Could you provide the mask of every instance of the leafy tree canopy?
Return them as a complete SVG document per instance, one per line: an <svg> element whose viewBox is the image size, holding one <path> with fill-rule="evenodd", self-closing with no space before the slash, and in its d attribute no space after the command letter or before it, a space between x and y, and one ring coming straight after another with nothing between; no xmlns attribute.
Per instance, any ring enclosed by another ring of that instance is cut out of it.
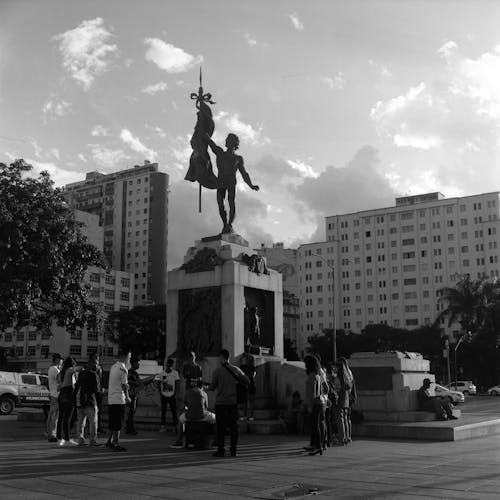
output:
<svg viewBox="0 0 500 500"><path fill-rule="evenodd" d="M140 355L144 358L164 358L165 354L165 332L164 328L166 316L166 305L155 305L153 306L139 306L127 311L118 311L110 314L108 321L108 333L113 341L121 348L130 350L135 355Z"/></svg>
<svg viewBox="0 0 500 500"><path fill-rule="evenodd" d="M96 247L88 243L80 228L82 224L76 221L72 212L67 206L61 189L55 188L48 172L43 172L36 178L26 176L33 167L20 158L9 165L0 162L0 304L0 330L12 326L18 328L27 325L33 325L41 329L49 329L53 321L71 331L84 325L89 321L95 321L98 310L97 305L90 302L88 286L83 281L88 266L103 264L101 253Z"/></svg>

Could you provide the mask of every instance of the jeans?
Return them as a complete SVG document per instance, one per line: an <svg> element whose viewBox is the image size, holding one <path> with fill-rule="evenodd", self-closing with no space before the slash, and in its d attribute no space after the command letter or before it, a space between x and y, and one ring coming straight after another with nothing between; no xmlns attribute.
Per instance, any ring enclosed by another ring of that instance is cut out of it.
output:
<svg viewBox="0 0 500 500"><path fill-rule="evenodd" d="M316 449L322 449L325 439L326 432L325 417L325 406L322 404L314 404L312 409L311 422L311 445Z"/></svg>
<svg viewBox="0 0 500 500"><path fill-rule="evenodd" d="M62 394L62 397L60 393L58 402L59 404L59 412L56 431L57 439L61 439L61 437L65 440L69 440L70 432L70 422L73 412L73 401L72 397L68 398L67 395Z"/></svg>
<svg viewBox="0 0 500 500"><path fill-rule="evenodd" d="M342 445L350 441L352 436L351 412L350 408L340 407L336 407L336 411L338 432L338 439Z"/></svg>
<svg viewBox="0 0 500 500"><path fill-rule="evenodd" d="M56 397L50 396L50 408L46 424L46 429L48 437L56 436L57 429L57 425L59 410L58 398Z"/></svg>
<svg viewBox="0 0 500 500"><path fill-rule="evenodd" d="M238 412L237 405L216 405L215 408L216 421L217 443L218 451L223 451L225 444L225 431L228 426L230 433L230 446L231 452L236 452L238 437Z"/></svg>
<svg viewBox="0 0 500 500"><path fill-rule="evenodd" d="M131 401L129 405L128 406L128 412L126 424L126 432L135 432L135 428L134 417L137 407L138 402L138 398L136 397L131 397Z"/></svg>
<svg viewBox="0 0 500 500"><path fill-rule="evenodd" d="M428 411L434 411L437 418L442 418L452 415L452 407L450 401L447 399L439 397L433 397L425 402L424 409Z"/></svg>
<svg viewBox="0 0 500 500"><path fill-rule="evenodd" d="M166 425L166 417L167 405L169 405L172 413L173 423L174 426L177 426L178 419L177 419L176 396L175 395L168 397L161 395L161 424L162 426Z"/></svg>
<svg viewBox="0 0 500 500"><path fill-rule="evenodd" d="M89 406L87 407L81 407L77 409L78 417L78 430L79 442L82 443L84 442L84 434L85 426L88 419L89 424L89 440L91 445L96 443L97 432L98 410L96 406Z"/></svg>

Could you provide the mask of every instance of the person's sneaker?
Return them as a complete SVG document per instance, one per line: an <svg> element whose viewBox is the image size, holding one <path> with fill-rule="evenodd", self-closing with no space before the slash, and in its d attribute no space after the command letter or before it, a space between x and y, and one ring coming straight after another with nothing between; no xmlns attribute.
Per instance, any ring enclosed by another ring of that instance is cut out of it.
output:
<svg viewBox="0 0 500 500"><path fill-rule="evenodd" d="M105 445L105 447L110 448L108 449L113 449L114 447L113 443L112 443L109 441L107 441Z"/></svg>
<svg viewBox="0 0 500 500"><path fill-rule="evenodd" d="M166 426L164 425L162 425L159 430L159 432L166 432Z"/></svg>
<svg viewBox="0 0 500 500"><path fill-rule="evenodd" d="M254 417L249 417L248 420L250 421L254 421L255 420Z"/></svg>
<svg viewBox="0 0 500 500"><path fill-rule="evenodd" d="M58 442L58 446L61 446L62 447L67 445L67 441L63 439L60 439Z"/></svg>
<svg viewBox="0 0 500 500"><path fill-rule="evenodd" d="M178 449L183 447L183 444L179 442L174 442L171 446L170 444L170 448L174 448Z"/></svg>
<svg viewBox="0 0 500 500"><path fill-rule="evenodd" d="M456 420L459 418L453 415L448 415L448 419L451 420Z"/></svg>
<svg viewBox="0 0 500 500"><path fill-rule="evenodd" d="M69 446L78 446L79 444L78 442L73 439L71 439L67 442Z"/></svg>
<svg viewBox="0 0 500 500"><path fill-rule="evenodd" d="M224 457L225 455L225 454L224 450L219 450L212 454L214 455L211 456L216 457Z"/></svg>
<svg viewBox="0 0 500 500"><path fill-rule="evenodd" d="M440 417L439 416L438 420L443 421L449 420L447 419L449 418L445 415Z"/></svg>
<svg viewBox="0 0 500 500"><path fill-rule="evenodd" d="M77 444L80 447L87 446L87 445L84 440L79 440Z"/></svg>
<svg viewBox="0 0 500 500"><path fill-rule="evenodd" d="M48 438L48 442L54 443L52 442L58 442L57 438L55 436L51 436L49 437Z"/></svg>
<svg viewBox="0 0 500 500"><path fill-rule="evenodd" d="M247 417L243 416L238 419L241 421L246 421L247 419Z"/></svg>
<svg viewBox="0 0 500 500"><path fill-rule="evenodd" d="M126 452L127 450L127 449L119 445L114 445L112 449L114 450L112 451L119 452Z"/></svg>

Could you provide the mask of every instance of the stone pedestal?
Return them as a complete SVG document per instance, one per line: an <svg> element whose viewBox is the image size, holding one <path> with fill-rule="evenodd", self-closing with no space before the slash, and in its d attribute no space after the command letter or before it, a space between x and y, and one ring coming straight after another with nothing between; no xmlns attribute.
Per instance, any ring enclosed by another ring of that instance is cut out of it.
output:
<svg viewBox="0 0 500 500"><path fill-rule="evenodd" d="M269 349L268 354L278 358L283 358L283 298L281 274L273 270L260 273L250 270L247 256L254 253L249 247L248 243L240 235L232 234L204 238L196 242L186 253L184 266L168 272L167 327L166 351L168 356L183 358L191 348L200 357L208 361L207 372L211 372L216 365L216 358L221 348L227 349L233 359L243 353L248 342L248 318L245 332L245 308L250 303L257 305L262 317L259 321L261 335L252 338L252 344L258 344ZM264 262L260 262L260 272Z"/></svg>
<svg viewBox="0 0 500 500"><path fill-rule="evenodd" d="M429 373L430 362L417 353L387 352L381 353L363 352L353 354L349 363L355 377L358 396L357 409L363 412L365 419L372 420L386 420L401 421L409 419L408 412L414 412L418 411L417 390L422 386L424 378L429 378L433 384L436 376Z"/></svg>

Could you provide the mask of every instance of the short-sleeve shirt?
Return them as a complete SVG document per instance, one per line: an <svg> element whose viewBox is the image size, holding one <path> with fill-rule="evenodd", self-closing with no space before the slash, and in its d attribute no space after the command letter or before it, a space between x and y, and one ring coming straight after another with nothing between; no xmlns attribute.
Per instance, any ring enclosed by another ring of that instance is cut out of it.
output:
<svg viewBox="0 0 500 500"><path fill-rule="evenodd" d="M60 370L56 365L55 367L54 365L49 368L48 373L48 382L49 386L50 396L53 397L57 398L59 394L59 392L57 389L57 380Z"/></svg>
<svg viewBox="0 0 500 500"><path fill-rule="evenodd" d="M122 388L122 385L126 385L128 381L128 370L123 362L118 361L110 368L108 391L108 405L125 405L126 401L125 394Z"/></svg>
<svg viewBox="0 0 500 500"><path fill-rule="evenodd" d="M176 381L180 379L179 374L176 370L172 370L169 372L164 371L160 374L161 394L166 397L170 397L174 396L175 392L175 385Z"/></svg>

